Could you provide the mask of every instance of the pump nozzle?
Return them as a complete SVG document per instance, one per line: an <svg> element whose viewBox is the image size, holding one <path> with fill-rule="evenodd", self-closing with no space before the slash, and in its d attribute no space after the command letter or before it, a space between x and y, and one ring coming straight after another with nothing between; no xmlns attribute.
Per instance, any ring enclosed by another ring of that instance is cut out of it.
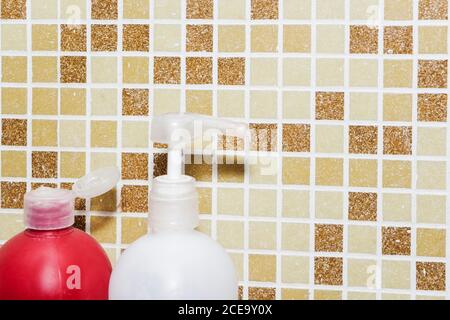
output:
<svg viewBox="0 0 450 320"><path fill-rule="evenodd" d="M190 113L167 113L162 115L154 116L151 127L151 136L153 141L164 143L168 144L167 176L172 179L177 179L182 175L183 159L183 148L189 144L190 142L202 137L206 133L210 131L232 137L244 138L246 133L247 125L243 123L207 116Z"/></svg>
<svg viewBox="0 0 450 320"><path fill-rule="evenodd" d="M182 174L184 154L183 149L195 140L201 138L209 133L213 136L220 135L241 138L245 138L247 128L246 124L223 119L189 113L169 113L153 117L151 128L151 137L153 141L168 144L167 175L157 177L153 180L150 204L149 226L151 230L174 228L195 228L198 224L198 195L195 186L195 178Z"/></svg>

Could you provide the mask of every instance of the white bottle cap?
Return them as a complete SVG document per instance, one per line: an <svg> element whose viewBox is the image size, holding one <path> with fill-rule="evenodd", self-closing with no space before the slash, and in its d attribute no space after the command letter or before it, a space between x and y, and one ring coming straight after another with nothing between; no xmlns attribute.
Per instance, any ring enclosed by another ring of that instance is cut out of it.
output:
<svg viewBox="0 0 450 320"><path fill-rule="evenodd" d="M24 219L25 227L36 230L52 230L65 228L74 224L74 201L75 197L90 198L98 196L113 188L116 184L120 177L118 169L113 167L96 170L90 173L80 179L73 185L72 190L60 189L45 187L40 187L25 194L24 201Z"/></svg>
<svg viewBox="0 0 450 320"><path fill-rule="evenodd" d="M150 195L150 204L149 225L150 229L155 230L162 228L193 228L198 226L198 195L195 186L195 178L182 174L184 167L184 158L183 149L193 141L212 131L216 134L244 138L247 131L247 125L243 123L207 116L188 113L169 113L153 117L151 128L151 135L152 141L168 144L167 175L160 176L153 179L152 189Z"/></svg>

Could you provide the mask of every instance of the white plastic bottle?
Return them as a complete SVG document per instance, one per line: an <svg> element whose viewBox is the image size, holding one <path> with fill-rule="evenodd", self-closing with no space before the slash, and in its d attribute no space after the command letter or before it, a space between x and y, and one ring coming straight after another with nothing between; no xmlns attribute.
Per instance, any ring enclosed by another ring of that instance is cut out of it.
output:
<svg viewBox="0 0 450 320"><path fill-rule="evenodd" d="M246 125L230 121L209 117L185 113L186 114L166 114L154 117L152 124L152 140L168 144L168 173L153 180L150 198L149 233L139 239L126 249L113 271L110 282L109 295L110 299L185 299L202 300L227 299L232 300L237 299L238 291L237 279L232 261L224 249L212 239L194 229L198 224L198 198L194 178L182 174L183 166L183 148L187 141L197 139L203 130L220 130L228 136L245 137Z"/></svg>

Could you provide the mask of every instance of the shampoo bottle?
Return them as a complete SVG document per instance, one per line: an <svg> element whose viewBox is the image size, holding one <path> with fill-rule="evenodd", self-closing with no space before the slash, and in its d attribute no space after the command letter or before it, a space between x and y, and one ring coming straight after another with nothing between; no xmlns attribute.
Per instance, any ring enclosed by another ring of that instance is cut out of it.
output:
<svg viewBox="0 0 450 320"><path fill-rule="evenodd" d="M151 126L152 140L168 144L168 155L167 174L154 178L150 195L149 233L139 239L126 249L113 270L110 283L110 299L191 299L212 300L217 299L232 300L237 299L238 291L237 280L232 260L221 246L206 235L195 230L199 223L198 212L198 198L194 178L183 174L183 148L188 142L200 138L198 127L204 130L226 131L227 136L244 137L247 127L243 124L199 115L184 113L186 114L166 114L154 117Z"/></svg>
<svg viewBox="0 0 450 320"><path fill-rule="evenodd" d="M42 187L24 194L24 221L26 230L13 237L0 248L0 300L89 300L93 299L100 300L108 299L108 288L111 270L111 265L107 256L103 249L92 237L80 230L73 227L74 219L74 197L90 198L100 195L114 187L120 177L117 168L106 168L95 171L76 182L71 190L67 190Z"/></svg>

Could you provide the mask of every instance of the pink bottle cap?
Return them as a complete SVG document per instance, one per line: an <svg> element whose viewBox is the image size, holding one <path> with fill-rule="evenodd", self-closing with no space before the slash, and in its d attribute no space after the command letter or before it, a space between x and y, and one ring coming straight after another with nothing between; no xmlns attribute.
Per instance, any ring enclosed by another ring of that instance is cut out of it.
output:
<svg viewBox="0 0 450 320"><path fill-rule="evenodd" d="M24 221L26 228L37 230L52 230L65 228L74 224L74 201L75 197L91 198L101 195L114 187L121 176L118 169L114 167L110 167L97 170L83 177L75 183L72 190L59 189L46 187L41 187L26 193L24 199Z"/></svg>

